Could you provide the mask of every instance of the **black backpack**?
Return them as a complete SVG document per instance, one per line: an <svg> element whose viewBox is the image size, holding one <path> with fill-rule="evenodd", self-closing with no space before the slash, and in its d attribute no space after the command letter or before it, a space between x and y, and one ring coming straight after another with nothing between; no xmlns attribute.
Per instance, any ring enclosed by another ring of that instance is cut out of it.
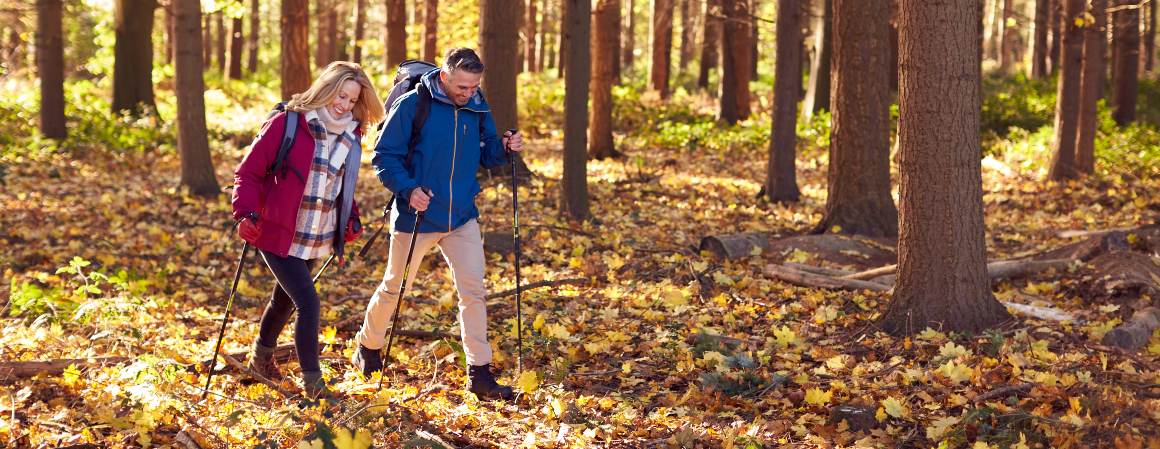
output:
<svg viewBox="0 0 1160 449"><path fill-rule="evenodd" d="M391 107L398 99L411 90L417 90L418 100L414 118L412 122L411 133L406 160L407 167L411 165L413 154L423 127L429 114L432 97L430 91L421 81L421 77L430 71L439 68L434 63L418 60L405 60L399 64L394 83L384 103L384 109L389 111ZM378 127L378 138L381 140L386 123L385 119Z"/></svg>
<svg viewBox="0 0 1160 449"><path fill-rule="evenodd" d="M286 102L279 102L273 109L267 117L267 122L280 112L286 112L286 121L279 149L274 160L268 168L266 173L268 177L272 173L279 174L285 177L288 170L292 168L284 162L293 144L299 122L298 117L299 112L285 110ZM300 180L304 183L306 182L304 175L295 169L293 171Z"/></svg>

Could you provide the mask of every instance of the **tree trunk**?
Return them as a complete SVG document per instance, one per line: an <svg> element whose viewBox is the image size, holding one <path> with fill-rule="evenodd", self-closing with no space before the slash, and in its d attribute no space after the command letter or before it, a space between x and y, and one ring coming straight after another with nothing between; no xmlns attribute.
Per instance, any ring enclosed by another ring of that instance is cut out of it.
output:
<svg viewBox="0 0 1160 449"><path fill-rule="evenodd" d="M709 79L710 71L718 66L721 29L722 25L719 16L721 12L721 0L707 0L704 13L703 34L698 78L697 83L698 89L709 90Z"/></svg>
<svg viewBox="0 0 1160 449"><path fill-rule="evenodd" d="M1012 24L1014 20L1014 9L1013 0L1003 0L1002 19L1003 23L999 46L999 68L1001 73L1008 73L1015 62L1014 47L1014 40L1016 36L1017 30Z"/></svg>
<svg viewBox="0 0 1160 449"><path fill-rule="evenodd" d="M165 34L166 38L165 43L165 64L173 64L174 48L174 37L175 17L172 5L167 5L163 8L165 17Z"/></svg>
<svg viewBox="0 0 1160 449"><path fill-rule="evenodd" d="M40 80L40 131L45 138L63 139L67 136L65 115L64 110L65 106L63 85L64 81L64 63L62 13L63 5L61 0L37 0L36 4L37 12L36 55L37 69Z"/></svg>
<svg viewBox="0 0 1160 449"><path fill-rule="evenodd" d="M1061 44L1061 31L1060 27L1063 19L1061 0L1049 0L1049 28L1051 32L1051 37L1048 51L1050 59L1049 60L1048 72L1054 75L1060 66Z"/></svg>
<svg viewBox="0 0 1160 449"><path fill-rule="evenodd" d="M201 22L200 0L174 0L177 17L176 31L175 89L177 112L177 144L181 162L181 184L189 189L190 193L211 198L220 194L208 143L204 101L204 83L198 27Z"/></svg>
<svg viewBox="0 0 1160 449"><path fill-rule="evenodd" d="M802 109L803 121L809 122L814 112L830 109L832 34L833 0L821 0L823 7L822 14L817 17L814 47L815 49L811 64L809 78L809 85ZM886 16L889 21L889 2L887 2ZM883 58L888 58L890 54L886 54Z"/></svg>
<svg viewBox="0 0 1160 449"><path fill-rule="evenodd" d="M211 20L212 13L208 13L202 16L202 29L201 27L203 43L202 51L203 55L203 70L207 69L212 66L213 46L212 19Z"/></svg>
<svg viewBox="0 0 1160 449"><path fill-rule="evenodd" d="M979 132L980 123L979 68L977 36L979 15L976 0L950 0L942 3L925 0L902 0L900 48L900 177L899 264L893 299L878 324L881 329L894 335L911 334L930 327L940 330L977 333L1010 319L1008 312L993 298L986 270Z"/></svg>
<svg viewBox="0 0 1160 449"><path fill-rule="evenodd" d="M660 92L661 98L669 98L669 75L671 64L671 58L673 26L673 0L653 0L651 27L650 31L651 53L651 63L649 69L649 89Z"/></svg>
<svg viewBox="0 0 1160 449"><path fill-rule="evenodd" d="M987 27L984 32L985 50L985 57L997 60L999 59L999 45L1003 24L1001 19L1002 7L1002 0L990 0L988 4L988 14Z"/></svg>
<svg viewBox="0 0 1160 449"><path fill-rule="evenodd" d="M876 237L897 235L898 215L891 194L889 153L890 149L890 93L888 88L889 30L889 0L835 0L833 17L834 29L833 95L835 101L833 110L828 175L828 191L824 216L815 231L866 235Z"/></svg>
<svg viewBox="0 0 1160 449"><path fill-rule="evenodd" d="M589 121L588 156L593 159L603 159L619 155L614 146L612 131L612 99L611 90L614 80L614 62L617 57L616 43L619 33L619 0L598 0L592 15L593 30L591 44L592 56L590 90L591 98L591 113Z"/></svg>
<svg viewBox="0 0 1160 449"><path fill-rule="evenodd" d="M678 73L683 73L688 70L693 58L694 42L692 4L691 0L680 0L680 37L681 41L679 45L678 56Z"/></svg>
<svg viewBox="0 0 1160 449"><path fill-rule="evenodd" d="M282 100L289 100L293 94L304 92L309 86L311 82L311 77L309 43L309 19L308 0L281 0L281 83Z"/></svg>
<svg viewBox="0 0 1160 449"><path fill-rule="evenodd" d="M488 68L482 82L482 87L487 97L497 128L501 130L518 127L516 102L517 94L517 85L516 81L519 59L518 51L520 23L523 14L514 15L513 11L522 11L522 0L482 0L480 4L480 56Z"/></svg>
<svg viewBox="0 0 1160 449"><path fill-rule="evenodd" d="M1137 0L1119 0L1115 2L1119 8L1113 15L1114 19L1115 61L1113 79L1114 108L1112 112L1112 117L1118 125L1123 126L1135 121L1139 78L1138 74L1140 41L1139 31L1140 17Z"/></svg>
<svg viewBox="0 0 1160 449"><path fill-rule="evenodd" d="M1144 71L1149 74L1153 71L1155 56L1156 26L1158 6L1156 0L1148 1L1148 19L1144 37L1144 49L1145 53L1144 62Z"/></svg>
<svg viewBox="0 0 1160 449"><path fill-rule="evenodd" d="M555 63L554 58L556 54L553 47L553 44L558 35L552 27L559 22L554 16L555 15L553 6L554 2L546 0L544 2L540 20L540 40L538 54L538 61L537 66L544 71L555 67Z"/></svg>
<svg viewBox="0 0 1160 449"><path fill-rule="evenodd" d="M259 0L251 0L250 21L249 33L247 43L247 52L248 56L247 71L252 74L257 71L259 63L259 52L260 42L259 38L260 34L260 5Z"/></svg>
<svg viewBox="0 0 1160 449"><path fill-rule="evenodd" d="M312 17L316 19L314 36L315 42L315 67L320 68L325 67L332 59L328 51L328 37L330 36L327 29L329 12L333 9L331 4L333 0L315 0L315 8Z"/></svg>
<svg viewBox="0 0 1160 449"><path fill-rule="evenodd" d="M750 115L749 99L749 59L752 55L748 40L753 36L749 30L749 21L745 19L748 11L744 0L721 0L724 17L722 21L722 74L719 118L729 124L734 124ZM798 80L793 86L800 86L800 66L796 76ZM800 47L792 53L796 58L800 53ZM797 90L793 90L794 99L797 99ZM794 33L795 38L800 33L800 29ZM778 58L779 64L784 60ZM793 113L796 117L796 107ZM798 17L796 12L793 16Z"/></svg>
<svg viewBox="0 0 1160 449"><path fill-rule="evenodd" d="M393 72L398 64L406 59L406 27L407 21L405 0L385 0L386 8L386 43L385 61L387 69ZM493 99L489 97L489 103L494 104ZM485 10L481 8L481 13Z"/></svg>
<svg viewBox="0 0 1160 449"><path fill-rule="evenodd" d="M797 101L801 83L801 60L800 53L802 49L800 42L802 10L800 0L778 0L776 31L777 40L771 135L767 173L764 187L767 198L773 202L792 202L799 200L800 194L796 181L795 168ZM726 30L726 41L731 42L729 34L730 25L728 21L725 26ZM748 73L747 67L743 65L743 73ZM727 60L731 52L726 52ZM731 68L727 64L726 71Z"/></svg>
<svg viewBox="0 0 1160 449"><path fill-rule="evenodd" d="M758 9L760 0L741 0L741 3L745 4L745 17L747 17L749 22L749 59L750 80L758 79L759 33L758 23L755 14ZM802 47L804 43L804 36L800 30L798 33L799 47ZM799 61L798 66L802 67L803 63ZM799 59L802 53L799 49ZM802 86L801 81L797 85ZM800 101L801 96L797 97ZM799 0L799 5L802 5Z"/></svg>
<svg viewBox="0 0 1160 449"><path fill-rule="evenodd" d="M1080 174L1094 174L1094 141L1098 124L1097 107L1098 101L1103 95L1103 86L1105 81L1106 13L1107 0L1091 0L1091 12L1096 22L1084 28L1083 59L1080 86L1079 112L1076 151L1076 168Z"/></svg>
<svg viewBox="0 0 1160 449"><path fill-rule="evenodd" d="M155 0L117 0L115 10L115 34L113 92L112 108L114 112L121 111L129 111L134 114L140 114L143 106L155 109L152 79L153 54L152 35L154 20L154 12L157 6Z"/></svg>
<svg viewBox="0 0 1160 449"><path fill-rule="evenodd" d="M533 73L539 71L537 54L536 50L537 46L538 29L537 10L537 0L528 0L527 16L525 20L526 32L526 40L524 48L525 70ZM437 1L435 0L428 0L431 2Z"/></svg>
<svg viewBox="0 0 1160 449"><path fill-rule="evenodd" d="M349 25L349 20L350 13L348 0L337 0L328 17L328 28L335 31L329 37L330 41L331 55L333 60L347 61L351 60L351 56L348 50L348 43L350 38Z"/></svg>
<svg viewBox="0 0 1160 449"><path fill-rule="evenodd" d="M1049 179L1056 180L1074 178L1077 174L1075 162L1077 129L1079 106L1079 96L1083 43L1083 29L1071 18L1082 17L1084 10L1083 0L1063 0L1065 4L1064 18L1067 18L1062 25L1065 29L1062 39L1061 64L1061 74L1058 82L1054 145L1055 149L1049 172Z"/></svg>
<svg viewBox="0 0 1160 449"><path fill-rule="evenodd" d="M244 39L242 34L243 20L240 16L231 20L231 41L228 67L227 71L230 79L242 79L242 56Z"/></svg>
<svg viewBox="0 0 1160 449"><path fill-rule="evenodd" d="M897 95L898 91L899 71L899 26L900 22L899 11L899 0L891 0L890 39L889 76L889 87L892 98ZM982 22L980 21L979 43L978 48L981 62L982 48ZM982 18L981 7L983 0L979 0L980 4L980 16Z"/></svg>
<svg viewBox="0 0 1160 449"><path fill-rule="evenodd" d="M1032 65L1031 76L1036 79L1045 77L1047 74L1047 50L1048 28L1050 0L1035 0L1035 6Z"/></svg>
<svg viewBox="0 0 1160 449"><path fill-rule="evenodd" d="M226 64L227 32L224 19L224 9L219 9L213 16L213 21L215 29L215 43L214 52L218 71L224 76L226 72Z"/></svg>
<svg viewBox="0 0 1160 449"><path fill-rule="evenodd" d="M624 44L621 49L621 69L628 69L634 65L635 37L635 32L636 16L634 8L635 0L625 0L626 7L625 12L627 24L624 35Z"/></svg>
<svg viewBox="0 0 1160 449"><path fill-rule="evenodd" d="M356 0L355 9L355 19L354 36L352 44L352 58L353 62L361 64L363 53L363 43L366 33L366 18L367 0ZM427 59L428 55L425 53L423 57L430 62L434 59Z"/></svg>
<svg viewBox="0 0 1160 449"><path fill-rule="evenodd" d="M591 5L590 0L563 0L563 17L561 33L565 42L569 42L563 63L567 66L565 73L565 107L563 168L559 209L562 215L573 220L586 220L589 216L588 193L586 174L587 148L588 93L590 73L590 47L583 44L590 41L590 23Z"/></svg>

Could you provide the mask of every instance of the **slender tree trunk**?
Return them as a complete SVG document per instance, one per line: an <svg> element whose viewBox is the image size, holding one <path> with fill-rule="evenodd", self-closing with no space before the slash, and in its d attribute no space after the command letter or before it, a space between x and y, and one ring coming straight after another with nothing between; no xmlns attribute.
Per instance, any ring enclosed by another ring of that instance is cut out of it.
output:
<svg viewBox="0 0 1160 449"><path fill-rule="evenodd" d="M518 49L520 24L523 14L514 15L513 11L522 11L522 0L482 0L480 4L480 56L488 68L481 85L485 93L497 127L501 130L518 127L516 103L517 93L517 85L516 80L519 61Z"/></svg>
<svg viewBox="0 0 1160 449"><path fill-rule="evenodd" d="M892 97L898 94L899 70L899 41L900 7L899 0L891 0L890 45L889 74L889 86ZM982 61L982 23L980 20L979 43L979 60ZM982 13L981 9L983 0L979 0L980 10L980 17L982 17Z"/></svg>
<svg viewBox="0 0 1160 449"><path fill-rule="evenodd" d="M355 20L354 37L352 43L352 60L357 63L361 64L363 57L363 42L366 36L366 18L367 0L356 0L355 9ZM430 55L424 52L423 59L432 61L435 59L428 59ZM428 28L424 30L429 33L431 29ZM428 9L427 15L431 14Z"/></svg>
<svg viewBox="0 0 1160 449"><path fill-rule="evenodd" d="M701 44L701 53L697 85L699 89L709 90L709 81L710 71L718 66L721 29L722 25L719 17L721 13L721 0L707 0L704 14L703 37Z"/></svg>
<svg viewBox="0 0 1160 449"><path fill-rule="evenodd" d="M227 40L227 32L224 19L224 10L220 9L213 15L213 21L215 29L215 48L214 46L215 61L217 65L217 70L224 76L226 72L226 66L227 60L226 56Z"/></svg>
<svg viewBox="0 0 1160 449"><path fill-rule="evenodd" d="M281 0L281 83L282 100L289 100L293 94L304 92L309 86L311 82L311 77L309 43L309 19L308 0Z"/></svg>
<svg viewBox="0 0 1160 449"><path fill-rule="evenodd" d="M565 74L565 107L563 168L559 209L562 215L573 220L587 220L589 216L588 193L586 174L587 150L588 91L590 78L590 47L583 44L590 41L590 21L591 5L590 0L563 0L563 18L561 32L564 36L564 41L568 43L564 63L567 67Z"/></svg>
<svg viewBox="0 0 1160 449"><path fill-rule="evenodd" d="M634 66L635 36L636 15L634 9L635 0L625 0L626 7L625 12L627 25L625 30L622 51L622 59L621 66L623 70Z"/></svg>
<svg viewBox="0 0 1160 449"><path fill-rule="evenodd" d="M1135 8L1138 0L1118 0L1116 3L1119 8L1114 14L1115 51L1114 55L1115 61L1114 84L1114 108L1111 115L1118 125L1123 126L1135 121L1139 79L1139 60L1140 38L1139 32L1140 18L1139 9Z"/></svg>
<svg viewBox="0 0 1160 449"><path fill-rule="evenodd" d="M203 55L203 70L205 70L212 66L212 60L214 44L213 40L211 12L202 16L202 31L203 45L202 49Z"/></svg>
<svg viewBox="0 0 1160 449"><path fill-rule="evenodd" d="M802 49L800 42L802 10L800 0L778 0L776 31L777 40L771 137L769 148L769 160L764 188L767 198L773 202L793 202L798 200L800 196L795 174L797 101L801 83L801 60L800 53ZM727 40L730 24L725 24ZM728 52L725 59L729 59Z"/></svg>
<svg viewBox="0 0 1160 449"><path fill-rule="evenodd" d="M139 114L143 107L155 108L152 80L153 53L152 36L154 20L154 12L157 6L155 0L117 0L115 10L115 50L112 110L117 111L129 111L134 114Z"/></svg>
<svg viewBox="0 0 1160 449"><path fill-rule="evenodd" d="M890 147L890 94L888 87L890 0L834 0L833 110L828 175L828 191L824 216L815 231L881 236L897 236L898 216L891 194L889 151Z"/></svg>
<svg viewBox="0 0 1160 449"><path fill-rule="evenodd" d="M913 334L929 327L942 330L977 333L1011 319L1004 307L993 298L986 269L979 134L980 119L979 70L977 37L979 16L976 0L949 0L941 3L924 0L903 0L901 9L900 152L900 177L899 263L893 300L878 323L880 329L893 334Z"/></svg>
<svg viewBox="0 0 1160 449"><path fill-rule="evenodd" d="M1148 25L1145 34L1144 48L1145 52L1144 65L1144 71L1148 73L1152 72L1154 67L1155 53L1157 10L1157 0L1152 0L1148 2Z"/></svg>
<svg viewBox="0 0 1160 449"><path fill-rule="evenodd" d="M335 31L329 38L331 46L331 54L333 60L347 61L351 60L351 56L348 45L350 38L350 29L349 25L350 9L349 0L335 0L336 4L332 11L328 16L328 28Z"/></svg>
<svg viewBox="0 0 1160 449"><path fill-rule="evenodd" d="M1078 172L1084 174L1094 174L1094 141L1098 123L1097 108L1098 101L1102 96L1103 85L1105 81L1106 11L1106 0L1091 0L1091 12L1096 22L1084 28L1083 57L1080 87L1080 111L1078 119L1078 130L1076 150L1076 164Z"/></svg>
<svg viewBox="0 0 1160 449"><path fill-rule="evenodd" d="M815 50L810 67L809 84L802 109L803 121L809 122L814 112L830 109L832 34L833 0L821 0L822 6L822 14L818 16L816 23L815 38L814 46ZM886 7L887 21L889 21L889 2L885 2ZM888 54L883 56L884 60L889 57L888 41L887 48Z"/></svg>
<svg viewBox="0 0 1160 449"><path fill-rule="evenodd" d="M989 0L987 11L988 15L987 22L987 26L984 33L985 51L985 57L997 60L1000 51L999 44L1003 24L1001 19L1002 5L1002 0Z"/></svg>
<svg viewBox="0 0 1160 449"><path fill-rule="evenodd" d="M681 41L678 48L678 73L683 73L689 69L689 65L692 60L692 55L694 46L693 37L692 14L691 10L692 6L692 0L678 0L680 13L680 37Z"/></svg>
<svg viewBox="0 0 1160 449"><path fill-rule="evenodd" d="M229 53L229 61L227 70L228 74L231 79L242 79L242 56L244 40L242 35L243 19L239 16L231 20L231 43Z"/></svg>
<svg viewBox="0 0 1160 449"><path fill-rule="evenodd" d="M329 47L328 20L329 12L332 8L331 4L334 0L315 0L315 9L312 18L316 18L314 40L315 38L315 67L319 68L324 67L330 62L332 58L328 51Z"/></svg>
<svg viewBox="0 0 1160 449"><path fill-rule="evenodd" d="M527 16L525 20L526 32L525 53L526 72L538 72L539 68L537 64L539 60L536 52L538 32L537 0L528 0Z"/></svg>
<svg viewBox="0 0 1160 449"><path fill-rule="evenodd" d="M544 0L540 21L540 37L539 48L537 54L539 60L537 65L543 72L556 67L553 58L556 53L552 47L557 35L552 26L559 22L554 18L554 14L555 9L553 7L554 1Z"/></svg>
<svg viewBox="0 0 1160 449"><path fill-rule="evenodd" d="M37 13L36 54L37 69L40 80L40 131L45 138L64 139L67 135L66 128L64 90L64 63L62 18L63 4L62 0L36 0Z"/></svg>
<svg viewBox="0 0 1160 449"><path fill-rule="evenodd" d="M649 69L649 89L660 92L661 98L669 98L669 75L671 64L672 36L673 32L673 0L653 0L651 27L650 31L651 41L651 63Z"/></svg>
<svg viewBox="0 0 1160 449"><path fill-rule="evenodd" d="M758 22L755 14L759 9L760 0L741 0L741 3L745 5L745 15L748 19L750 36L748 41L749 45L749 62L750 80L758 79L759 38L759 33ZM799 47L804 46L804 36L800 30L798 34L799 40ZM803 6L799 1L799 9ZM799 59L802 52L798 51ZM804 65L799 61L799 67ZM802 86L801 81L797 85ZM805 94L803 90L800 94Z"/></svg>
<svg viewBox="0 0 1160 449"><path fill-rule="evenodd" d="M1017 32L1016 28L1012 26L1014 19L1014 9L1013 0L1003 0L1002 5L1002 19L1003 23L999 46L999 68L1001 73L1008 73L1014 63L1015 58L1014 53L1014 41Z"/></svg>
<svg viewBox="0 0 1160 449"><path fill-rule="evenodd" d="M1049 179L1058 180L1077 177L1075 161L1077 128L1079 107L1079 96L1083 43L1083 29L1071 18L1082 17L1084 9L1083 0L1063 0L1065 5L1064 15L1066 19L1062 25L1065 29L1062 39L1061 63L1062 71L1058 82L1054 145L1055 151L1050 165Z"/></svg>
<svg viewBox="0 0 1160 449"><path fill-rule="evenodd" d="M749 21L745 19L747 8L744 0L722 0L722 8L724 15L722 26L723 32L722 74L719 118L729 124L734 124L750 115L749 99L749 59L752 55L748 41L752 36L749 30ZM796 58L800 53L800 49L792 53ZM800 76L796 76L799 81L793 86L800 86ZM801 33L799 29L794 36ZM794 98L798 95L795 89ZM779 65L782 60L778 57ZM794 17L799 16L795 12Z"/></svg>
<svg viewBox="0 0 1160 449"><path fill-rule="evenodd" d="M177 145L181 160L181 171L180 182L193 194L212 198L220 193L208 144L204 102L204 83L198 27L201 22L200 0L173 0L177 16L176 21L175 94L177 98Z"/></svg>
<svg viewBox="0 0 1160 449"><path fill-rule="evenodd" d="M406 27L407 21L405 0L385 0L387 14L386 27L386 66L392 72L397 65L406 59ZM493 99L489 97L489 103L493 103ZM485 11L481 6L481 13Z"/></svg>
<svg viewBox="0 0 1160 449"><path fill-rule="evenodd" d="M173 64L174 49L175 17L172 5L166 5L164 9L166 33L165 50L165 64Z"/></svg>
<svg viewBox="0 0 1160 449"><path fill-rule="evenodd" d="M260 13L260 5L259 0L251 0L250 19L249 33L247 43L247 52L248 56L247 69L248 73L253 73L257 71L259 63L260 31L261 20Z"/></svg>
<svg viewBox="0 0 1160 449"><path fill-rule="evenodd" d="M620 32L618 25L620 4L618 0L598 0L592 15L593 32L591 42L592 56L590 88L591 98L591 112L589 121L588 154L591 159L601 159L618 156L613 140L612 129L612 99L611 90L614 80L613 66L617 55L616 41Z"/></svg>
<svg viewBox="0 0 1160 449"><path fill-rule="evenodd" d="M1049 12L1050 0L1035 0L1035 6L1032 65L1031 76L1037 79L1047 76L1047 48Z"/></svg>
<svg viewBox="0 0 1160 449"><path fill-rule="evenodd" d="M1049 17L1050 19L1049 28L1051 32L1051 37L1048 50L1050 58L1048 70L1050 74L1055 74L1060 65L1061 47L1061 24L1063 19L1062 10L1063 6L1060 2L1066 0L1050 0L1049 8L1050 6Z"/></svg>

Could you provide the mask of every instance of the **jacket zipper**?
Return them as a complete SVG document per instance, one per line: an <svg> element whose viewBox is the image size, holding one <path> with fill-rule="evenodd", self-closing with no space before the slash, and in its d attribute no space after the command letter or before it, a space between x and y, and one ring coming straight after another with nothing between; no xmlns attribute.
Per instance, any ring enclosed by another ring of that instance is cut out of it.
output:
<svg viewBox="0 0 1160 449"><path fill-rule="evenodd" d="M451 170L451 174L449 180L449 192L448 223L448 232L452 231L451 227L452 225L453 191L453 180L455 169L455 163L457 150L458 132L458 112L459 108L455 108L454 111L453 138L453 150Z"/></svg>

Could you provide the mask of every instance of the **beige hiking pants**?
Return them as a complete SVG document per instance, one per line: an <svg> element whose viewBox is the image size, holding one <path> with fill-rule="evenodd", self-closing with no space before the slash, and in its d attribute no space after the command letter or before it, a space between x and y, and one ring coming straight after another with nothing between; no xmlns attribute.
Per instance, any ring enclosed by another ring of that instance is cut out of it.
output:
<svg viewBox="0 0 1160 449"><path fill-rule="evenodd" d="M458 297L458 317L461 329L461 337L468 364L477 366L491 363L492 352L487 339L487 319L484 280L485 260L480 228L474 219L448 233L418 233L407 281L406 292L411 292L411 286L423 257L433 246L438 246L451 270ZM391 323L391 317L397 305L399 290L411 237L410 233L392 231L391 236L388 264L382 281L372 296L361 328L356 337L357 342L368 349L379 349L385 346ZM404 318L400 316L400 328L404 328Z"/></svg>

